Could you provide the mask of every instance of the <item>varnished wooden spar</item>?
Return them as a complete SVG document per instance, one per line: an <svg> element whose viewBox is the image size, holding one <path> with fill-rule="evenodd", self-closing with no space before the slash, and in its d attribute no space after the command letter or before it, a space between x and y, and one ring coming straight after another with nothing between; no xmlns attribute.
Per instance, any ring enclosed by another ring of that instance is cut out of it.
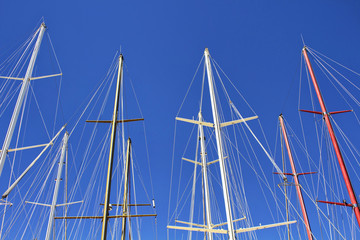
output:
<svg viewBox="0 0 360 240"><path fill-rule="evenodd" d="M110 149L108 164L107 176L106 183L106 188L104 206L104 210L103 215L101 239L106 240L107 232L109 209L108 207L109 205L111 186L113 160L115 145L116 136L117 120L119 101L120 92L123 70L123 55L121 54L120 53L119 60L118 77L117 82L115 100L112 122L111 121L112 127Z"/></svg>
<svg viewBox="0 0 360 240"><path fill-rule="evenodd" d="M126 223L128 218L130 222L130 218L139 217L155 217L158 215L156 214L140 214L130 215L128 209L129 206L152 206L149 204L128 204L129 195L130 167L131 145L131 141L129 137L127 144L126 164L125 169L125 174L124 193L124 197L123 204L102 204L100 205L104 205L104 211L108 212L107 213L106 219L109 220L107 219L123 218L122 225L122 230L121 239L124 240L126 235ZM62 217L55 217L55 219L68 219L66 220L75 219L104 219L104 216L66 216ZM123 210L122 215L116 215L112 216L108 215L109 210L110 206L122 206ZM106 232L105 234L105 240L106 238Z"/></svg>
<svg viewBox="0 0 360 240"><path fill-rule="evenodd" d="M137 119L133 119L117 120L116 123L132 122L137 121L142 121L145 119L143 118L139 118ZM86 122L95 123L112 123L112 121L110 120L86 120Z"/></svg>
<svg viewBox="0 0 360 240"><path fill-rule="evenodd" d="M151 204L127 204L127 206L151 206ZM110 205L113 206L123 206L123 204L110 204L109 207ZM103 205L105 204L101 204L99 205Z"/></svg>
<svg viewBox="0 0 360 240"><path fill-rule="evenodd" d="M110 204L111 183L112 175L113 161L116 137L117 124L122 123L139 121L143 121L145 118L127 119L123 119L119 120L117 119L119 107L121 84L123 77L123 56L124 55L120 54L119 59L119 63L116 87L116 91L114 104L113 115L112 120L88 120L85 122L94 123L109 123L112 125L110 147L108 162L105 197L104 203L100 204L104 206L103 216L71 216L57 217L54 219L102 219L102 227L101 240L107 240L107 234L108 220L115 218L123 218L122 235L121 239L125 239L126 220L135 217L156 217L156 214L142 214L130 215L128 210L127 210L129 206L152 206L149 204L128 204L129 194L130 168L131 144L130 137L128 140L127 150L125 162L125 172L124 195L123 204ZM120 206L124 209L122 215L109 216L110 206Z"/></svg>
<svg viewBox="0 0 360 240"><path fill-rule="evenodd" d="M125 177L124 190L123 199L122 210L123 215L128 215L128 199L130 199L129 182L130 169L130 165L131 153L130 155L131 149L131 139L129 138L128 137L127 146L126 162L125 167ZM126 230L126 225L127 219L126 217L122 219L122 229L121 240L125 240Z"/></svg>

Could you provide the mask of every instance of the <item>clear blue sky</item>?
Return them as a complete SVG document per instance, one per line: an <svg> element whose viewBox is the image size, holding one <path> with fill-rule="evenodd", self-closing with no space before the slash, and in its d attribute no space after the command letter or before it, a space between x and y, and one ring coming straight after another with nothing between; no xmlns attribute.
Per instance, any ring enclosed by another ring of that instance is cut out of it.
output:
<svg viewBox="0 0 360 240"><path fill-rule="evenodd" d="M169 188L167 183L170 179L174 119L204 50L207 46L212 56L233 81L262 120L264 129L271 146L276 133L277 116L282 112L297 116L297 87L300 65L300 52L302 48L301 34L307 45L355 70L360 71L360 3L354 0L344 1L337 0L321 1L248 1L92 1L21 1L0 1L0 55L3 59L8 48L13 49L26 39L34 28L38 27L39 20L44 16L63 74L62 90L63 108L65 119L69 118L107 71L115 53L121 47L130 74L135 83L135 88L146 121L150 158L152 162L153 180L157 202L158 224L159 239L166 239L166 228ZM289 122L297 120L287 117Z"/></svg>

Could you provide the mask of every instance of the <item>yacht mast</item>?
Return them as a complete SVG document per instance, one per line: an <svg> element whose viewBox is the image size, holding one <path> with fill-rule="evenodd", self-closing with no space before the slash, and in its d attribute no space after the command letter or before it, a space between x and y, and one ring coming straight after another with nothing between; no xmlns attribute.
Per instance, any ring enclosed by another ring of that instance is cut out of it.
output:
<svg viewBox="0 0 360 240"><path fill-rule="evenodd" d="M288 137L284 122L283 116L281 114L279 117L280 124L282 131L283 136L287 150L292 170L296 188L297 193L303 216L303 219L306 227L308 239L313 240L313 237L306 209L305 204L303 198L302 192L298 178L299 173L297 173L290 146L288 139Z"/></svg>
<svg viewBox="0 0 360 240"><path fill-rule="evenodd" d="M102 240L106 240L107 236L108 217L109 213L109 205L111 185L112 171L114 151L114 149L116 137L117 119L119 102L119 97L121 85L123 70L123 56L121 53L119 57L119 62L118 75L116 91L114 108L112 122L111 121L112 127L111 139L110 146L110 152L109 156L107 176L106 185L105 199L104 204L104 209L102 221L102 231L101 238Z"/></svg>
<svg viewBox="0 0 360 240"><path fill-rule="evenodd" d="M212 228L211 216L210 203L210 198L208 181L207 168L208 163L207 162L205 142L205 139L204 134L203 125L199 124L198 126L200 131L200 136L201 156L201 160L203 177L204 185L205 199L206 219L206 224L208 229ZM211 231L207 232L208 240L212 240L213 239L213 235ZM200 111L198 115L199 117L199 121L202 122L203 120L201 112Z"/></svg>
<svg viewBox="0 0 360 240"><path fill-rule="evenodd" d="M25 76L23 80L22 84L12 116L7 132L3 145L0 155L0 176L2 171L8 151L9 147L13 134L17 121L22 105L25 97L28 91L31 78L34 66L41 43L46 26L43 22L40 27L37 31L38 35L29 63Z"/></svg>
<svg viewBox="0 0 360 240"><path fill-rule="evenodd" d="M56 205L57 201L58 194L60 183L62 171L63 166L67 148L69 134L66 131L64 136L62 147L60 159L58 169L56 180L51 207L50 212L47 228L46 236L45 240L50 240L52 227L53 225L54 218Z"/></svg>
<svg viewBox="0 0 360 240"><path fill-rule="evenodd" d="M224 156L222 138L220 126L220 118L219 120L217 105L215 95L214 87L213 78L210 60L210 56L207 47L204 52L205 57L205 61L208 79L211 102L213 116L214 126L216 138L217 148L219 160L221 178L223 194L226 214L228 230L229 240L235 240L235 235L233 223L233 219L231 209L229 192L226 172L226 168L224 160Z"/></svg>
<svg viewBox="0 0 360 240"><path fill-rule="evenodd" d="M130 194L129 188L130 170L130 165L131 139L129 138L128 137L127 146L126 160L125 167L125 180L124 187L123 204L122 209L123 207L123 211L122 213L124 216L129 215L128 208L128 197ZM126 232L126 224L127 218L125 217L123 217L122 222L122 229L121 240L125 240Z"/></svg>
<svg viewBox="0 0 360 240"><path fill-rule="evenodd" d="M350 178L341 153L340 148L335 135L330 119L331 112L328 112L325 106L325 104L318 84L307 53L307 49L305 46L302 51L314 86L321 108L322 112L306 111L304 112L309 112L321 114L323 115L323 118L327 126L330 137L339 163L341 172L343 176L345 183L351 202L350 206L352 207L359 226L360 226L360 211L355 193L352 186ZM347 206L349 205L344 205Z"/></svg>

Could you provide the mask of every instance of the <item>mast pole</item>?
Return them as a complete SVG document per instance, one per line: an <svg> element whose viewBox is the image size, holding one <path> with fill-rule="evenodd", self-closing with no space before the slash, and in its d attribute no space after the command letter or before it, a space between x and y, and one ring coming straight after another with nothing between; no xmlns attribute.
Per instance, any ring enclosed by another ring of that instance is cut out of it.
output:
<svg viewBox="0 0 360 240"><path fill-rule="evenodd" d="M64 164L64 160L66 153L67 146L69 134L66 131L63 140L62 148L61 153L60 160L57 173L56 182L51 206L49 218L47 228L46 236L45 240L50 240L51 235L51 231L53 226L55 211L60 183L61 176L62 170Z"/></svg>
<svg viewBox="0 0 360 240"><path fill-rule="evenodd" d="M196 175L197 169L197 165L199 165L195 163L194 166L193 176L192 187L191 199L190 210L189 219L189 223L193 223L194 213L195 195L196 190L196 186L197 174ZM194 161L197 162L197 157L198 143L199 145L198 141L196 147L196 152ZM188 234L188 240L192 240L192 231L189 231ZM197 134L198 138L200 136L199 129ZM206 221L205 219L204 222Z"/></svg>
<svg viewBox="0 0 360 240"><path fill-rule="evenodd" d="M45 23L42 23L38 31L38 35L29 63L25 76L23 80L22 84L12 116L7 132L0 155L0 175L1 175L10 144L13 134L17 121L25 96L28 91L31 78L34 66L41 43L46 26Z"/></svg>
<svg viewBox="0 0 360 240"><path fill-rule="evenodd" d="M287 188L287 178L284 178L284 191L286 207L286 221L289 221L289 212L288 203ZM285 172L285 158L283 142L283 138L282 137L280 141L281 143L281 154L282 158L283 172ZM287 230L288 240L292 239L291 238L290 235L290 227L291 226L287 225ZM280 128L280 135L282 135L282 132Z"/></svg>
<svg viewBox="0 0 360 240"><path fill-rule="evenodd" d="M288 154L293 174L294 180L295 181L297 194L301 208L303 216L303 219L306 227L308 239L313 240L313 238L307 213L305 205L303 198L302 192L298 178L298 176L294 162L288 139L287 132L285 128L283 116L281 114L279 117L280 125L282 130L282 134L284 139Z"/></svg>
<svg viewBox="0 0 360 240"><path fill-rule="evenodd" d="M352 186L351 181L346 168L336 137L331 123L329 115L330 115L325 106L325 104L322 96L316 79L307 53L307 49L305 46L302 51L313 83L319 102L321 107L323 118L327 126L330 137L336 154L345 183L353 208L359 227L360 225L360 212L357 200Z"/></svg>
<svg viewBox="0 0 360 240"><path fill-rule="evenodd" d="M127 150L125 168L125 179L124 186L123 205L123 210L122 214L125 215L129 215L128 208L128 204L129 188L130 168L130 160L131 144L131 140L132 139L128 138L127 145ZM127 218L125 216L122 220L122 229L121 240L125 240L126 232L126 222Z"/></svg>
<svg viewBox="0 0 360 240"><path fill-rule="evenodd" d="M206 214L207 228L210 229L212 228L211 216L210 203L210 198L208 181L207 168L207 159L206 154L205 139L204 134L203 125L199 124L200 136L201 155L202 167L204 185ZM212 240L213 238L212 232L207 232L208 238L208 240ZM199 121L202 122L203 120L201 112L200 111L198 115L199 117Z"/></svg>
<svg viewBox="0 0 360 240"><path fill-rule="evenodd" d="M120 53L119 60L118 77L117 82L116 93L114 107L112 122L112 128L110 148L109 158L108 163L108 167L106 184L106 188L104 205L104 209L102 221L102 231L101 238L102 240L106 240L107 235L108 217L109 208L110 192L111 187L112 169L113 163L114 149L116 137L117 117L118 113L119 99L120 90L122 78L123 66L123 55L121 54Z"/></svg>
<svg viewBox="0 0 360 240"><path fill-rule="evenodd" d="M68 147L66 150L66 158L65 165L66 163L65 172L65 203L68 203ZM64 239L67 240L67 219L64 219ZM66 205L65 204L64 210L65 214L64 215L66 218L67 214L67 210L68 206Z"/></svg>
<svg viewBox="0 0 360 240"><path fill-rule="evenodd" d="M226 213L227 222L228 230L229 240L235 240L235 234L234 230L232 213L231 209L229 193L228 185L227 180L226 169L224 161L224 156L222 138L220 126L220 118L219 120L217 105L215 95L214 87L213 78L210 61L210 56L207 47L204 52L205 57L205 61L207 72L209 88L211 101L212 111L215 131L217 147L220 169L221 178L223 194Z"/></svg>

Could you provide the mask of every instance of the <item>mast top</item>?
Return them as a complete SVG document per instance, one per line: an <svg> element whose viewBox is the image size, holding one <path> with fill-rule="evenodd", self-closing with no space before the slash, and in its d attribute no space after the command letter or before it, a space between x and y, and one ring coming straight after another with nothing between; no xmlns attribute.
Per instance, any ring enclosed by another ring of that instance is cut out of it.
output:
<svg viewBox="0 0 360 240"><path fill-rule="evenodd" d="M205 54L209 54L209 52L208 48L205 48L204 52Z"/></svg>

